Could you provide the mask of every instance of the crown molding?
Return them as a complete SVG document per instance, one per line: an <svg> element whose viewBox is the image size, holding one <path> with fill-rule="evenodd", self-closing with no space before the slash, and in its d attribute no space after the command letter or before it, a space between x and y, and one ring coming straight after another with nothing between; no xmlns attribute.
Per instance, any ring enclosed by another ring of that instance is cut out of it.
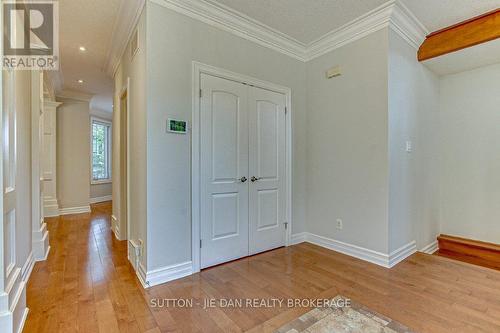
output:
<svg viewBox="0 0 500 333"><path fill-rule="evenodd" d="M363 15L344 25L328 33L309 44L306 55L306 61L314 59L332 51L345 45L353 42L379 30L388 27L393 9L395 4L393 0L386 3Z"/></svg>
<svg viewBox="0 0 500 333"><path fill-rule="evenodd" d="M68 90L62 90L55 95L59 99L69 99L84 102L90 102L93 96L89 94L83 93L78 91Z"/></svg>
<svg viewBox="0 0 500 333"><path fill-rule="evenodd" d="M395 0L391 0L341 27L330 32L318 39L314 41L307 47L306 54L306 61L311 60L334 50L347 44L351 43L379 30L389 27L404 38L411 46L418 50L428 32L422 23L399 1Z"/></svg>
<svg viewBox="0 0 500 333"><path fill-rule="evenodd" d="M228 32L304 62L309 61L384 28L390 28L401 36L413 47L418 49L428 32L424 25L412 14L410 10L398 0L391 0L335 30L328 33L309 44L305 44L287 35L213 0L148 0L154 3Z"/></svg>
<svg viewBox="0 0 500 333"><path fill-rule="evenodd" d="M114 24L111 40L111 44L108 52L107 59L104 69L107 74L113 77L123 55L134 30L138 22L146 0L122 0L120 6L117 17Z"/></svg>
<svg viewBox="0 0 500 333"><path fill-rule="evenodd" d="M403 3L399 1L395 1L393 13L392 12L390 23L390 28L396 32L402 37L414 48L418 50L424 41L426 37L429 33L429 31L419 20Z"/></svg>
<svg viewBox="0 0 500 333"><path fill-rule="evenodd" d="M173 10L187 16L236 35L299 60L304 61L305 51L305 44L287 35L245 15L215 1L205 0L149 0L159 5Z"/></svg>
<svg viewBox="0 0 500 333"><path fill-rule="evenodd" d="M44 100L44 106L47 107L52 107L56 108L64 103L48 100Z"/></svg>

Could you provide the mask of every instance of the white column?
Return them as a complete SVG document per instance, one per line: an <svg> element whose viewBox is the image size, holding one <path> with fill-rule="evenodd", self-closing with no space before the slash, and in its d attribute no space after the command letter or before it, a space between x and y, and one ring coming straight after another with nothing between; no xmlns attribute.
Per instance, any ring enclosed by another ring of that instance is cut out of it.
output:
<svg viewBox="0 0 500 333"><path fill-rule="evenodd" d="M43 127L41 163L42 168L43 190L44 217L48 217L59 216L59 208L57 196L56 178L56 113L57 107L62 104L60 103L52 101L44 100L42 117Z"/></svg>
<svg viewBox="0 0 500 333"><path fill-rule="evenodd" d="M46 259L50 250L49 241L49 234L44 221L43 207L44 203L43 191L42 162L43 122L44 101L43 100L43 77L41 72L33 70L32 75L32 248L34 260L38 261Z"/></svg>

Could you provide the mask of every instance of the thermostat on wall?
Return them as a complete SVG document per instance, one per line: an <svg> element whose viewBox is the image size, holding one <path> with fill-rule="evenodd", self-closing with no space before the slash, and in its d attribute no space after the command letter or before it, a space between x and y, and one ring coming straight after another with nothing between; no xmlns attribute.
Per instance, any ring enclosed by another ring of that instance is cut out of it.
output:
<svg viewBox="0 0 500 333"><path fill-rule="evenodd" d="M187 133L187 121L179 120L168 118L167 123L167 131L172 133L185 134Z"/></svg>

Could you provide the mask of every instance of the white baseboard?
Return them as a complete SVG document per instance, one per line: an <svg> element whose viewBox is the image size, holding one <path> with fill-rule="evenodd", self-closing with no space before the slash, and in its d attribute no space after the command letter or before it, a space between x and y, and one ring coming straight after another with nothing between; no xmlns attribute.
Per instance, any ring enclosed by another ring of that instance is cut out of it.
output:
<svg viewBox="0 0 500 333"><path fill-rule="evenodd" d="M192 261L188 261L183 263L164 267L150 271L145 272L147 273L142 272L144 280L143 287L145 284L145 288L148 288L174 280L188 276L193 274L193 268ZM144 269L140 264L140 270Z"/></svg>
<svg viewBox="0 0 500 333"><path fill-rule="evenodd" d="M292 234L291 236L290 245L295 245L300 243L308 241L307 240L307 232L301 232L303 233Z"/></svg>
<svg viewBox="0 0 500 333"><path fill-rule="evenodd" d="M117 218L113 215L111 217L111 227L115 237L118 240L122 240L120 231L119 222Z"/></svg>
<svg viewBox="0 0 500 333"><path fill-rule="evenodd" d="M21 269L21 279L26 282L28 281L34 266L35 262L33 254L33 252L31 252L28 256L27 260L26 261Z"/></svg>
<svg viewBox="0 0 500 333"><path fill-rule="evenodd" d="M385 267L388 267L388 255L386 254L343 242L328 238L309 233L308 233L307 237L307 241L313 244L323 247L360 259Z"/></svg>
<svg viewBox="0 0 500 333"><path fill-rule="evenodd" d="M416 244L416 240L411 242L401 247L394 251L389 254L388 263L388 267L391 268L393 267L405 259L417 252Z"/></svg>
<svg viewBox="0 0 500 333"><path fill-rule="evenodd" d="M112 195L108 195L106 196L91 198L89 199L89 203L92 204L103 202L110 201L112 201Z"/></svg>
<svg viewBox="0 0 500 333"><path fill-rule="evenodd" d="M431 254L435 253L439 248L438 245L438 241L436 240L426 246L419 251L424 253Z"/></svg>
<svg viewBox="0 0 500 333"><path fill-rule="evenodd" d="M50 248L49 243L49 233L46 228L46 224L44 222L38 231L33 231L32 240L33 255L35 261L42 261L46 259Z"/></svg>
<svg viewBox="0 0 500 333"><path fill-rule="evenodd" d="M292 245L307 242L347 255L388 268L392 268L397 264L411 255L416 252L416 243L414 240L389 254L379 252L361 247L329 238L305 232L304 233L294 234L291 241Z"/></svg>
<svg viewBox="0 0 500 333"><path fill-rule="evenodd" d="M58 200L53 198L44 198L44 217L55 217L59 216L59 207Z"/></svg>
<svg viewBox="0 0 500 333"><path fill-rule="evenodd" d="M17 333L22 333L23 331L24 326L29 312L29 309L27 308L25 308L24 313L22 315L21 321L18 328Z"/></svg>
<svg viewBox="0 0 500 333"><path fill-rule="evenodd" d="M143 288L146 289L150 287L147 283L147 275L146 270L143 266L143 265L139 263L138 268L136 271L136 274Z"/></svg>
<svg viewBox="0 0 500 333"><path fill-rule="evenodd" d="M128 256L127 256L129 261L136 272L139 270L139 266L141 251L141 247L139 242L133 239L129 240L128 241L128 246L127 244L128 250Z"/></svg>
<svg viewBox="0 0 500 333"><path fill-rule="evenodd" d="M60 208L59 211L59 215L68 215L75 214L90 213L91 211L89 204L88 206L76 207Z"/></svg>
<svg viewBox="0 0 500 333"><path fill-rule="evenodd" d="M14 277L6 287L6 291L0 294L0 332L22 332L26 319L28 311L26 304L26 281L21 279L21 273L24 269L24 276L28 277L32 267L30 258L31 254L25 264L23 265L23 269L17 268Z"/></svg>

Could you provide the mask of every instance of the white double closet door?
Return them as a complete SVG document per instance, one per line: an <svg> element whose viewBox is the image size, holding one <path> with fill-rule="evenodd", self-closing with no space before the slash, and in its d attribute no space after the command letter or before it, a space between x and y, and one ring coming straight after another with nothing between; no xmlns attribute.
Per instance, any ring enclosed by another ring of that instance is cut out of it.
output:
<svg viewBox="0 0 500 333"><path fill-rule="evenodd" d="M201 211L201 268L207 267L279 247L285 246L285 208L286 202L285 175L286 171L285 160L286 135L285 130L285 95L267 90L208 75L202 74L201 79Z"/></svg>

